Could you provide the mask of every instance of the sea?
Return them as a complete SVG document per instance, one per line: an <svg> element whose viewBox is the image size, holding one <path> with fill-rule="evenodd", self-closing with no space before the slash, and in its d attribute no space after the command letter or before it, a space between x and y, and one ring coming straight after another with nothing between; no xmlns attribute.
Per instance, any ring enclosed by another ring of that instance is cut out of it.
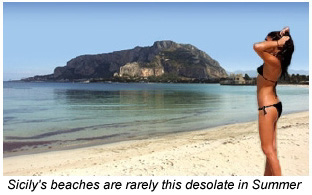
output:
<svg viewBox="0 0 312 195"><path fill-rule="evenodd" d="M90 146L100 144L116 143L122 141L143 139L177 133L204 129L222 125L232 124L257 120L258 115L256 93L256 86L231 86L215 84L189 84L167 83L61 83L39 82L3 82L3 139L4 157ZM309 87L287 86L277 85L277 91L278 95L283 104L283 114L308 111Z"/></svg>

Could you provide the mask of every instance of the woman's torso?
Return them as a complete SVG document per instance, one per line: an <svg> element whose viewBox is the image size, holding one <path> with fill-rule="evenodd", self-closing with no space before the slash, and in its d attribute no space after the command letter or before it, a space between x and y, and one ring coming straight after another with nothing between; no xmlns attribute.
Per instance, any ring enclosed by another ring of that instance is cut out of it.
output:
<svg viewBox="0 0 312 195"><path fill-rule="evenodd" d="M279 76L281 73L281 69L278 67L270 67L266 65L264 65L262 75L259 74L257 78L257 96L258 106L261 107L268 105L271 105L276 103L280 101L276 93L276 81L278 80Z"/></svg>

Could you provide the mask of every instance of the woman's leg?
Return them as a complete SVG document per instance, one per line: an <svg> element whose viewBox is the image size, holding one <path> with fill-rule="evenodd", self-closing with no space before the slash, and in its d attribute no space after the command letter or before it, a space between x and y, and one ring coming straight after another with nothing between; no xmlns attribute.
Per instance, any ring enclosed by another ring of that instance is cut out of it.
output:
<svg viewBox="0 0 312 195"><path fill-rule="evenodd" d="M277 119L274 124L274 132L273 143L273 147L277 155L277 153L276 139L277 125Z"/></svg>
<svg viewBox="0 0 312 195"><path fill-rule="evenodd" d="M272 176L272 172L271 167L267 158L266 159L265 169L264 176Z"/></svg>
<svg viewBox="0 0 312 195"><path fill-rule="evenodd" d="M268 114L264 115L263 111L259 111L259 133L261 142L261 146L263 151L266 156L267 161L266 164L266 168L265 175L276 175L281 175L281 170L277 156L275 140L276 130L276 125L275 125L277 118L278 114L276 108L272 107L269 108L266 108L267 113ZM270 174L270 170L271 170L271 174Z"/></svg>
<svg viewBox="0 0 312 195"><path fill-rule="evenodd" d="M264 176L272 176L272 171L271 167L267 158L266 159L265 169ZM273 147L277 154L276 139L276 129L277 121L275 121L274 126L274 132L273 143Z"/></svg>

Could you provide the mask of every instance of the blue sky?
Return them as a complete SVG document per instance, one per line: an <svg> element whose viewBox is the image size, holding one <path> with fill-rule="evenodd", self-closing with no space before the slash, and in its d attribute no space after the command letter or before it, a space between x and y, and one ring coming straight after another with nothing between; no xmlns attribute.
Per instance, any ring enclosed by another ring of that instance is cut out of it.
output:
<svg viewBox="0 0 312 195"><path fill-rule="evenodd" d="M290 69L301 70L308 70L309 28L309 6L307 2L293 3L244 3L214 3L210 2L192 3L171 3L167 2L161 3L110 3L104 2L102 3L4 3L3 10L3 33L4 63L3 68L4 80L17 79L37 75L53 73L54 68L58 66L65 66L67 61L79 55L104 53L133 48L137 46L150 46L157 40L170 40L180 43L189 43L204 51L213 58L219 61L220 65L228 71L256 69L263 61L255 54L252 48L253 43L263 41L268 32L281 29L285 26L289 26L295 45L295 51Z"/></svg>

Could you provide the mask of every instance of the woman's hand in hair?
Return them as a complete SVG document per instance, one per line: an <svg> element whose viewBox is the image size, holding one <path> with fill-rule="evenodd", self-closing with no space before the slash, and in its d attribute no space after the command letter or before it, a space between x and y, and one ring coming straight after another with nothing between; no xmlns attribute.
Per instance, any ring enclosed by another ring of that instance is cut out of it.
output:
<svg viewBox="0 0 312 195"><path fill-rule="evenodd" d="M284 46L284 44L291 38L288 36L283 36L282 38L278 40L278 45L280 46Z"/></svg>
<svg viewBox="0 0 312 195"><path fill-rule="evenodd" d="M287 31L288 33L290 29L288 28L290 27L285 27L280 31L280 35L283 36L284 36Z"/></svg>

